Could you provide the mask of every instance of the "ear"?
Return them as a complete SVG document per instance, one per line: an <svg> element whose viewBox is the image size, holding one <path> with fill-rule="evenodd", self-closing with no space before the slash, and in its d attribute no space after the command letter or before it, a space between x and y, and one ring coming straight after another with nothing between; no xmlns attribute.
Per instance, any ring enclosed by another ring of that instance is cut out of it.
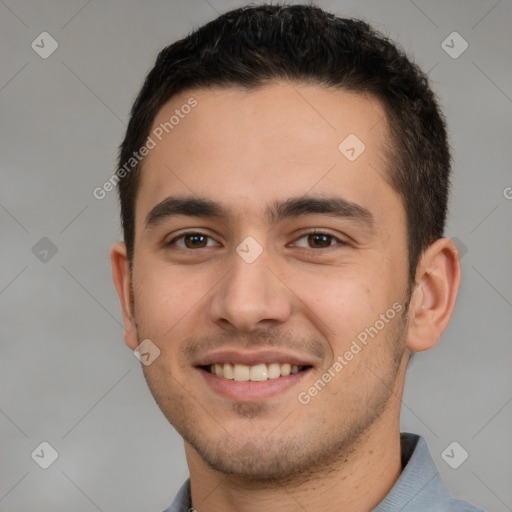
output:
<svg viewBox="0 0 512 512"><path fill-rule="evenodd" d="M110 252L113 279L121 304L123 316L123 320L125 331L124 336L126 345L132 350L136 349L138 345L137 329L133 312L132 291L132 285L128 258L125 244L121 242L117 242L112 248Z"/></svg>
<svg viewBox="0 0 512 512"><path fill-rule="evenodd" d="M416 285L412 294L409 313L409 326L406 346L413 351L422 351L432 348L437 344L448 324L453 312L459 287L461 274L459 253L456 246L450 238L443 238L437 240L427 248L420 259L416 273Z"/></svg>

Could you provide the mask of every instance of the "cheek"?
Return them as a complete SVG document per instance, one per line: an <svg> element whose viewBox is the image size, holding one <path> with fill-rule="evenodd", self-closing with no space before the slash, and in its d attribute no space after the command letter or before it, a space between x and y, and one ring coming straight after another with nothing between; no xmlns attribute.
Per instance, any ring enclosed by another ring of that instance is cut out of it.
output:
<svg viewBox="0 0 512 512"><path fill-rule="evenodd" d="M345 352L359 334L364 339L366 332L370 340L368 332L375 333L373 327L377 321L378 339L383 339L382 333L388 333L392 322L386 322L383 329L380 315L386 313L400 297L398 287L394 284L390 269L382 272L372 270L354 265L334 272L330 269L322 272L295 274L293 289L297 296L302 300L298 302L302 312L330 343L333 352L336 356Z"/></svg>
<svg viewBox="0 0 512 512"><path fill-rule="evenodd" d="M188 316L193 316L194 307L199 307L201 299L205 297L211 287L207 285L204 274L194 273L192 269L180 270L153 260L151 261L139 261L138 271L134 271L134 283L135 317L144 335L151 338L164 339L171 336L185 323Z"/></svg>
<svg viewBox="0 0 512 512"><path fill-rule="evenodd" d="M356 272L352 269L347 268L334 272L330 270L323 272L315 272L308 274L296 274L293 289L306 306L311 310L326 324L326 328L340 334L351 331L357 326L372 318L373 308L377 307L382 298L379 290L368 276L368 272Z"/></svg>

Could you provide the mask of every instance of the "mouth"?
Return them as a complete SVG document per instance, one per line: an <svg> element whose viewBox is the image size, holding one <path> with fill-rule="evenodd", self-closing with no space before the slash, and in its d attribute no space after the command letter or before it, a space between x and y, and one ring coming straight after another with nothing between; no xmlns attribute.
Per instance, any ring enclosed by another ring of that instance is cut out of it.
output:
<svg viewBox="0 0 512 512"><path fill-rule="evenodd" d="M229 380L233 380L239 382L262 382L271 379L277 379L283 377L287 377L292 374L296 374L312 367L309 365L300 365L289 363L261 363L250 366L242 364L221 363L217 363L201 366L202 369L218 377Z"/></svg>
<svg viewBox="0 0 512 512"><path fill-rule="evenodd" d="M251 353L241 353L235 350L228 350L205 356L194 364L208 388L216 394L237 402L252 402L265 400L273 396L281 395L295 386L315 368L311 360L294 355L270 351Z"/></svg>

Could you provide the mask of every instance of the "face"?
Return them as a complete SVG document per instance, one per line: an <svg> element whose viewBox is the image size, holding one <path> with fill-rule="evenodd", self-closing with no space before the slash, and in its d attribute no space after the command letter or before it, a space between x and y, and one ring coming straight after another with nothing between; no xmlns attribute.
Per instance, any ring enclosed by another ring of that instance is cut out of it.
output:
<svg viewBox="0 0 512 512"><path fill-rule="evenodd" d="M248 92L234 88L187 91L175 97L159 112L151 131L159 127L193 97L198 104L165 134L145 158L136 204L135 244L132 283L137 337L126 339L132 350L147 337L160 349L160 355L143 370L150 389L161 410L187 442L187 449L218 471L263 479L283 477L347 454L366 431L377 426L386 414L398 415L398 405L391 400L402 388L407 323L404 314L407 298L407 253L405 215L401 199L385 180L387 131L383 108L376 100L358 94L311 86L276 84Z"/></svg>

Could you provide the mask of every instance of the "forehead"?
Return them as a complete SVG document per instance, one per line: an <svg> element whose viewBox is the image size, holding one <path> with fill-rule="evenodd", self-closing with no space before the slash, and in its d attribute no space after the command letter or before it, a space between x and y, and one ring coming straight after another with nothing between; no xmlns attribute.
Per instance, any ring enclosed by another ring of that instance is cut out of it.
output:
<svg viewBox="0 0 512 512"><path fill-rule="evenodd" d="M315 86L281 83L250 90L232 87L188 90L177 95L161 108L154 121L150 134L155 143L143 163L137 203L137 219L141 219L154 204L173 194L196 195L213 199L235 207L230 209L242 215L262 210L271 202L312 192L326 196L336 191L353 201L367 201L387 187L386 194L394 194L382 177L386 166L387 125L384 109L376 99L357 93ZM397 196L388 198L400 201Z"/></svg>

